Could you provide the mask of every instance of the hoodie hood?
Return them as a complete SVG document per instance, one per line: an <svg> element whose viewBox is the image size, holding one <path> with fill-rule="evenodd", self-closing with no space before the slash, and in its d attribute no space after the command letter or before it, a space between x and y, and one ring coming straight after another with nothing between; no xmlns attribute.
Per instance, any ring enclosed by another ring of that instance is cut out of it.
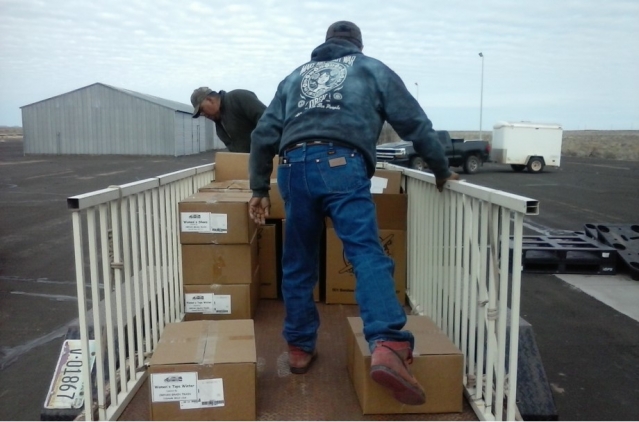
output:
<svg viewBox="0 0 639 422"><path fill-rule="evenodd" d="M334 38L327 41L314 49L311 55L311 61L328 61L349 55L358 54L363 54L361 50L353 43L344 39Z"/></svg>

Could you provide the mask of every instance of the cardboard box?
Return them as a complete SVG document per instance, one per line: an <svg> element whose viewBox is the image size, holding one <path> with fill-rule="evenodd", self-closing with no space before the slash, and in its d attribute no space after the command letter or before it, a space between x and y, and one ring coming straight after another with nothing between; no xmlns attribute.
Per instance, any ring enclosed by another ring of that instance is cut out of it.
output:
<svg viewBox="0 0 639 422"><path fill-rule="evenodd" d="M346 258L341 240L337 236L334 228L327 228L326 233L326 304L357 304L355 297L356 280L352 265ZM389 230L379 229L380 240L386 254L393 259L395 266L394 277L396 295L401 304L405 304L406 280L406 258L407 254L406 247L406 230Z"/></svg>
<svg viewBox="0 0 639 422"><path fill-rule="evenodd" d="M270 299L278 299L278 278L277 245L277 228L276 224L265 224L258 228L258 246L259 251L258 258L260 269L260 297Z"/></svg>
<svg viewBox="0 0 639 422"><path fill-rule="evenodd" d="M217 152L215 156L215 181L223 181L236 179L245 180L249 180L249 161L250 153L245 153ZM273 160L273 170L270 179L277 179L277 171L279 164L279 156L276 155Z"/></svg>
<svg viewBox="0 0 639 422"><path fill-rule="evenodd" d="M402 172L382 169L376 169L375 173L371 180L371 193L376 194L397 194L401 193L401 188Z"/></svg>
<svg viewBox="0 0 639 422"><path fill-rule="evenodd" d="M180 243L185 244L249 244L256 229L255 224L248 214L248 203L251 197L251 193L241 192L234 193L228 192L199 192L186 198L179 203L180 221Z"/></svg>
<svg viewBox="0 0 639 422"><path fill-rule="evenodd" d="M215 181L199 188L199 192L247 192L252 194L252 190L250 188L250 183L248 180L244 180L232 179L234 180ZM271 189L269 195L271 203L270 215L269 218L276 219L281 219L285 218L285 211L284 202L280 194L276 179L271 179L270 182Z"/></svg>
<svg viewBox="0 0 639 422"><path fill-rule="evenodd" d="M370 377L371 354L363 333L363 325L360 317L348 317L349 331L347 346L349 375L353 383L363 414L447 413L463 411L463 354L428 317L410 315L404 329L411 331L415 338L415 347L413 353L413 361L410 370L425 390L426 396L426 404L418 406L407 406L396 401L388 390L374 382Z"/></svg>
<svg viewBox="0 0 639 422"><path fill-rule="evenodd" d="M184 321L203 320L219 320L250 319L254 317L259 301L259 267L255 267L253 273L252 282L248 284L221 284L199 285L184 285L185 314Z"/></svg>
<svg viewBox="0 0 639 422"><path fill-rule="evenodd" d="M246 284L251 283L253 271L258 264L258 232L256 229L250 244L227 244L215 245L209 244L181 245L182 253L182 272L184 285L231 284Z"/></svg>
<svg viewBox="0 0 639 422"><path fill-rule="evenodd" d="M277 179L271 179L270 189L269 193L269 197L271 205L269 212L269 219L285 219L285 204L283 199L281 196L277 182Z"/></svg>
<svg viewBox="0 0 639 422"><path fill-rule="evenodd" d="M236 320L234 321L200 321L173 323L166 326L150 361L149 372L150 402L150 420L256 420L256 379L257 365L254 326L252 320Z"/></svg>
<svg viewBox="0 0 639 422"><path fill-rule="evenodd" d="M400 230L407 230L408 195L403 194L373 194L373 201L375 202L378 225L379 229Z"/></svg>

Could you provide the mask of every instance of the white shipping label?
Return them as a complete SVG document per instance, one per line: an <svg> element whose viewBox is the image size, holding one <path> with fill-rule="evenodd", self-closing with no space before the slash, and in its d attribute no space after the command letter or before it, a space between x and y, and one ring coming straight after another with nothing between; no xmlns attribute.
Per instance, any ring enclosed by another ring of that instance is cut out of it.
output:
<svg viewBox="0 0 639 422"><path fill-rule="evenodd" d="M211 214L204 212L181 212L181 232L190 232L207 233L211 232L210 225L210 218Z"/></svg>
<svg viewBox="0 0 639 422"><path fill-rule="evenodd" d="M210 293L186 293L185 296L185 311L188 313L212 313L214 309L214 294Z"/></svg>
<svg viewBox="0 0 639 422"><path fill-rule="evenodd" d="M220 233L224 234L228 233L228 221L227 214L220 214L210 213L210 232L215 233Z"/></svg>
<svg viewBox="0 0 639 422"><path fill-rule="evenodd" d="M213 295L213 309L209 312L205 312L212 314L231 314L231 295Z"/></svg>
<svg viewBox="0 0 639 422"><path fill-rule="evenodd" d="M216 379L210 379L198 380L198 399L191 401L180 401L180 409L190 409L214 407L223 407L225 404L223 386L223 381L220 377Z"/></svg>
<svg viewBox="0 0 639 422"><path fill-rule="evenodd" d="M383 193L384 189L386 189L388 185L388 179L375 176L373 176L371 180L371 190L370 188L371 193L375 194L379 194Z"/></svg>
<svg viewBox="0 0 639 422"><path fill-rule="evenodd" d="M177 372L173 373L163 373L151 374L152 402L192 401L198 399L198 376L197 372Z"/></svg>

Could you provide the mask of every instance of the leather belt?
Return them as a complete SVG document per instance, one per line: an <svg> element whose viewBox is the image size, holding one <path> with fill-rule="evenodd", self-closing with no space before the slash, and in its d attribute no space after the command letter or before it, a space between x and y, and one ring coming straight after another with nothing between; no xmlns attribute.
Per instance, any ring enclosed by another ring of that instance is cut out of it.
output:
<svg viewBox="0 0 639 422"><path fill-rule="evenodd" d="M296 149L302 147L306 145L307 147L319 145L330 145L348 148L355 148L351 146L340 142L330 141L316 140L318 141L313 141L301 142L289 145L284 150L285 153Z"/></svg>

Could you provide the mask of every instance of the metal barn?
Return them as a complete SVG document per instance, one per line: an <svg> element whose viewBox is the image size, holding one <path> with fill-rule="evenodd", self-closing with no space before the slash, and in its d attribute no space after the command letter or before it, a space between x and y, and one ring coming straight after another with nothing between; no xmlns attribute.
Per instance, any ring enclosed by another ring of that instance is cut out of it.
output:
<svg viewBox="0 0 639 422"><path fill-rule="evenodd" d="M24 139L24 153L28 154L145 155L182 156L225 147L216 135L214 123L203 117L192 119L192 106L100 83L96 83L73 91L21 107Z"/></svg>

